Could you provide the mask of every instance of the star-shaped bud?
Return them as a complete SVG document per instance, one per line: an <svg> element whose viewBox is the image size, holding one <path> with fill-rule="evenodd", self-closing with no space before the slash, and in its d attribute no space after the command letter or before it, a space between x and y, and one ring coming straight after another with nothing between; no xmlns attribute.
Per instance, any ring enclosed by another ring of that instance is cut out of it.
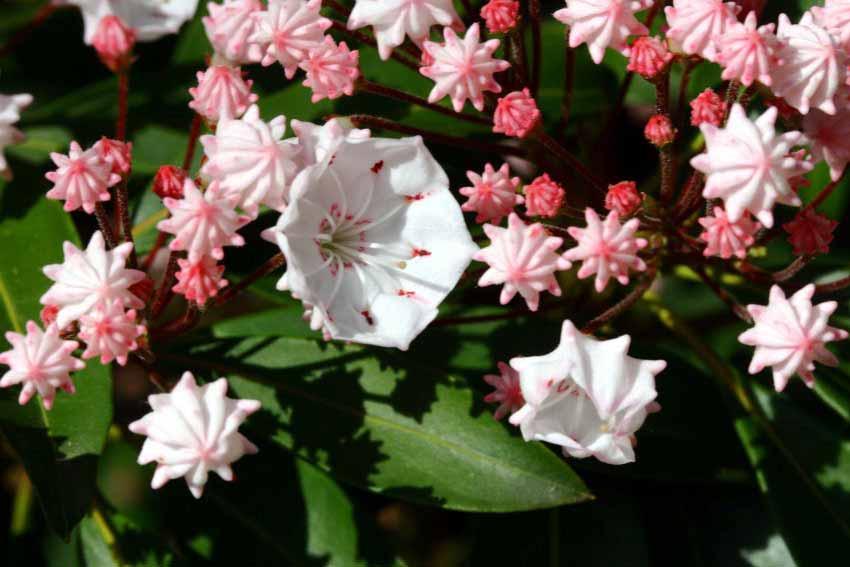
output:
<svg viewBox="0 0 850 567"><path fill-rule="evenodd" d="M778 63L778 52L781 45L774 33L775 26L771 23L757 28L757 17L755 12L750 12L744 23L737 23L731 26L716 41L718 48L717 61L723 68L722 79L727 80L738 80L747 87L758 81L767 86L772 85L771 71Z"/></svg>
<svg viewBox="0 0 850 567"><path fill-rule="evenodd" d="M214 472L226 481L233 481L232 464L244 455L257 453L257 448L237 430L247 418L261 408L260 402L255 400L238 400L227 397L228 382L224 378L199 387L192 373L186 371L179 382L170 393L150 395L148 401L152 411L128 426L131 432L147 436L137 461L142 465L155 462L157 466L151 484L152 488L158 489L171 480L184 477L194 498L201 498L210 472Z"/></svg>
<svg viewBox="0 0 850 567"><path fill-rule="evenodd" d="M807 207L800 211L792 221L785 224L783 228L789 235L789 241L792 245L794 255L806 255L825 254L829 252L829 246L834 237L833 232L839 223Z"/></svg>
<svg viewBox="0 0 850 567"><path fill-rule="evenodd" d="M635 12L647 8L653 3L649 0L566 0L567 7L554 13L555 18L569 26L569 46L573 49L586 42L592 59L597 65L602 62L606 48L610 47L621 52L627 51L627 40L630 35L648 35L648 29L636 19Z"/></svg>
<svg viewBox="0 0 850 567"><path fill-rule="evenodd" d="M513 413L519 410L525 403L520 386L519 375L516 371L507 364L503 362L498 362L499 375L489 374L483 377L486 383L495 388L495 391L485 396L484 400L488 403L497 403L498 406L494 412L494 418L499 421L505 416Z"/></svg>
<svg viewBox="0 0 850 567"><path fill-rule="evenodd" d="M226 0L222 5L210 1L207 5L209 14L202 19L206 34L216 53L231 63L237 65L255 62L259 62L262 58L265 46L249 39L257 32L258 22L264 8L263 3L259 0Z"/></svg>
<svg viewBox="0 0 850 567"><path fill-rule="evenodd" d="M480 9L480 15L485 21L488 31L492 33L506 33L513 29L516 25L518 20L520 5L519 0L490 0Z"/></svg>
<svg viewBox="0 0 850 567"><path fill-rule="evenodd" d="M635 40L630 49L627 70L637 73L647 79L651 79L661 72L673 58L673 54L669 51L664 43L657 38L648 36L641 36Z"/></svg>
<svg viewBox="0 0 850 567"><path fill-rule="evenodd" d="M518 177L511 177L509 165L505 162L499 170L495 170L488 162L482 175L469 170L466 175L473 186L464 187L459 190L460 194L469 198L462 206L462 210L477 212L475 222L479 223L486 222L500 223L501 219L513 211L515 206L524 203L524 198L516 193L520 182Z"/></svg>
<svg viewBox="0 0 850 567"><path fill-rule="evenodd" d="M726 259L730 259L733 255L741 259L746 257L748 248L755 242L755 235L761 227L759 223L754 221L747 212L737 222L732 222L721 207L714 207L712 216L700 218L698 222L705 229L699 238L708 244L703 252L705 256L716 256Z"/></svg>
<svg viewBox="0 0 850 567"><path fill-rule="evenodd" d="M529 309L534 312L538 309L540 292L547 291L555 296L561 296L561 291L554 272L570 269L571 263L556 250L563 244L563 238L550 236L541 224L526 225L514 212L508 216L508 228L503 228L486 223L483 228L491 242L489 246L476 253L474 259L488 264L489 268L479 280L478 285L483 286L504 284L500 297L500 304L505 305L518 293L524 298Z"/></svg>
<svg viewBox="0 0 850 567"><path fill-rule="evenodd" d="M551 179L548 174L544 173L522 189L525 195L525 204L528 215L552 218L556 216L563 205L565 197L565 191L561 185Z"/></svg>
<svg viewBox="0 0 850 567"><path fill-rule="evenodd" d="M297 70L299 63L308 57L310 51L323 43L324 33L332 24L331 20L320 16L321 0L269 0L268 11L260 12L257 17L258 28L250 40L267 46L261 65L268 66L278 61L283 67L287 78L291 79Z"/></svg>
<svg viewBox="0 0 850 567"><path fill-rule="evenodd" d="M250 106L258 100L258 96L251 92L253 81L244 79L240 68L223 65L213 65L206 70L197 73L198 86L188 89L193 99L188 106L209 121L215 123L222 119L236 119L242 116Z"/></svg>
<svg viewBox="0 0 850 567"><path fill-rule="evenodd" d="M182 295L188 300L203 306L209 299L217 296L219 290L227 286L229 282L221 277L225 267L218 264L215 259L209 256L204 256L198 260L193 262L183 259L178 259L179 271L174 275L178 283L171 289L176 293Z"/></svg>
<svg viewBox="0 0 850 567"><path fill-rule="evenodd" d="M542 115L528 88L518 91L514 91L499 99L494 114L494 125L493 132L500 133L513 137L524 138L540 123Z"/></svg>
<svg viewBox="0 0 850 567"><path fill-rule="evenodd" d="M610 211L616 211L620 218L624 218L634 213L642 204L643 198L642 194L638 192L636 183L633 181L623 181L613 185L609 185L605 200L605 208Z"/></svg>
<svg viewBox="0 0 850 567"><path fill-rule="evenodd" d="M69 155L54 153L49 154L57 169L44 176L55 185L46 194L47 198L65 201L64 210L69 212L82 208L87 214L93 214L97 203L110 200L109 188L121 181L121 176L112 172L112 162L103 160L97 149L93 147L84 151L76 141L71 142Z"/></svg>
<svg viewBox="0 0 850 567"><path fill-rule="evenodd" d="M138 349L137 339L146 332L145 326L136 324L137 313L134 309L125 311L122 300L117 300L110 302L105 302L99 305L91 312L81 316L79 338L86 343L87 347L83 354L84 360L99 356L102 364L107 364L115 360L121 367L126 364L129 353Z"/></svg>
<svg viewBox="0 0 850 567"><path fill-rule="evenodd" d="M324 41L318 46L311 50L308 57L300 63L300 67L306 72L306 79L302 84L312 90L311 102L315 103L325 99L334 100L344 95L351 96L354 92L354 82L360 76L359 63L359 51L350 51L345 42L341 42L338 46L330 36L326 36Z"/></svg>
<svg viewBox="0 0 850 567"><path fill-rule="evenodd" d="M680 46L685 53L691 55L698 55L713 62L717 54L717 40L729 29L737 24L737 14L740 10L739 6L733 2L723 2L723 0L673 0L673 6L665 7L665 13L669 28L666 34L668 38Z"/></svg>
<svg viewBox="0 0 850 567"><path fill-rule="evenodd" d="M704 123L716 126L720 126L726 114L727 106L726 102L714 91L710 89L706 89L689 103L691 110L691 124L695 126L699 126Z"/></svg>

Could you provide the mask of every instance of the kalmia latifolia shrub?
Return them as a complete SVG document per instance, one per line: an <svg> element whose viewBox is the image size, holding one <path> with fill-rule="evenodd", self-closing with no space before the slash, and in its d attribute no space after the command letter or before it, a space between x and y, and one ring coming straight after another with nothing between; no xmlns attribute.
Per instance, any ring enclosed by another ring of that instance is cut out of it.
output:
<svg viewBox="0 0 850 567"><path fill-rule="evenodd" d="M278 471L286 490L298 489L278 464L281 447L310 463L307 475L345 499L328 475L387 496L467 511L516 511L563 506L591 498L595 478L627 478L639 463L650 478L672 460L688 461L701 440L684 450L679 435L692 435L687 415L711 414L712 437L737 438L740 475L757 480L773 511L781 551L802 565L822 565L798 523L811 520L840 559L849 543L847 437L827 445L848 426L850 382L840 344L847 339L847 252L841 247L846 165L850 157L850 1L834 0L807 9L715 0L417 1L226 0L197 7L197 0L70 0L47 3L15 21L0 53L40 86L52 72L23 57L34 42L50 42L53 18L82 25L88 71L111 77L99 112L116 119L108 131L77 127L86 98L62 99L69 137L53 149L38 178L12 179L13 169L32 169L52 100L28 94L0 94L0 173L4 177L0 285L7 327L1 386L23 407L0 401L0 423L29 474L51 528L121 558L122 509L88 478L62 480L74 457L102 454L105 439L137 450L135 475L173 496L184 482L193 497L222 505L229 523L256 513L233 492L273 490L251 482L257 470ZM180 106L168 119L186 157L170 159L144 131L150 119L142 109L175 100ZM16 222L28 209L7 209L18 192L32 196L26 207L52 212L34 225ZM137 384L114 408L110 389L134 377ZM167 61L176 33L182 51L205 55ZM800 510L775 497L788 489L807 502ZM169 553L204 553L179 541ZM804 453L823 449L832 456L812 462ZM302 506L275 513L316 517ZM52 45L56 58L79 46ZM42 440L22 443L21 427ZM691 381L710 394L687 393Z"/></svg>

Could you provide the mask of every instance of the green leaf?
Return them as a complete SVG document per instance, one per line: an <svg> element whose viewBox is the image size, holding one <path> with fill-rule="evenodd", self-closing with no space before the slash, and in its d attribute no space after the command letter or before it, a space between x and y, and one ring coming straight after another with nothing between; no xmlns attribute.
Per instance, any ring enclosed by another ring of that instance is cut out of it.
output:
<svg viewBox="0 0 850 567"><path fill-rule="evenodd" d="M588 489L562 460L538 443L524 443L516 431L494 421L463 381L423 367L396 353L351 346L345 347L295 339L252 339L218 342L195 350L190 357L170 354L165 360L226 373L238 397L261 400L264 410L251 421L259 433L344 480L385 494L460 510L503 511L538 509L591 499Z"/></svg>
<svg viewBox="0 0 850 567"><path fill-rule="evenodd" d="M0 394L0 427L21 458L40 498L40 502L51 528L65 538L88 509L94 489L96 459L102 450L112 417L112 395L109 369L91 361L85 370L76 373L74 379L77 390L75 395L59 394L52 411L46 412L37 398L25 406L18 406L16 399L18 391L4 390ZM0 328L21 332L27 320L38 320L40 294L46 291L49 281L41 273L42 266L60 261L62 257L61 245L64 240L78 241L69 217L56 202L41 199L26 210L21 200L28 197L17 191L28 190L13 183L1 189L0 246Z"/></svg>

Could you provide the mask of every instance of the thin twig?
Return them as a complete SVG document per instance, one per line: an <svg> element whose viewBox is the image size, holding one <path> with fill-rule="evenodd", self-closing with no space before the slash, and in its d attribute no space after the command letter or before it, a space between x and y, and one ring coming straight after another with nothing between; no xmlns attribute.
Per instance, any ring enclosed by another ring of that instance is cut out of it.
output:
<svg viewBox="0 0 850 567"><path fill-rule="evenodd" d="M567 127L570 116L573 99L574 87L575 63L575 49L569 47L567 39L569 33L567 30L565 40L565 55L563 92L561 104L561 113L558 131L563 132Z"/></svg>
<svg viewBox="0 0 850 567"><path fill-rule="evenodd" d="M532 41L532 58L531 87L532 93L536 98L540 84L542 61L542 43L540 19L540 5L539 0L530 0L529 7L529 12L531 21Z"/></svg>
<svg viewBox="0 0 850 567"><path fill-rule="evenodd" d="M200 132L202 123L202 119L199 114L195 113L191 124L188 142L186 152L184 156L183 165L182 169L188 173L192 164L194 158L197 142Z"/></svg>
<svg viewBox="0 0 850 567"><path fill-rule="evenodd" d="M734 315L746 322L752 323L752 319L750 315L744 307L712 278L708 274L703 266L697 266L693 268L706 285L725 303L729 306Z"/></svg>
<svg viewBox="0 0 850 567"><path fill-rule="evenodd" d="M671 142L659 148L659 154L661 169L661 199L663 203L667 203L672 199L675 187L675 168L673 158L673 148ZM654 79L656 94L656 114L663 116L670 120L669 105L669 71L665 70Z"/></svg>
<svg viewBox="0 0 850 567"><path fill-rule="evenodd" d="M229 301L260 279L274 272L285 265L286 261L283 253L278 253L267 261L256 270L241 280L235 285L227 288L215 300L216 305L221 305Z"/></svg>
<svg viewBox="0 0 850 567"><path fill-rule="evenodd" d="M99 227L104 237L107 247L111 249L115 247L117 243L114 229L108 215L102 202L95 203L95 216L98 222Z"/></svg>
<svg viewBox="0 0 850 567"><path fill-rule="evenodd" d="M179 253L173 250L169 256L167 267L160 286L158 289L151 307L149 320L154 321L164 311L173 296L173 290L178 264Z"/></svg>
<svg viewBox="0 0 850 567"><path fill-rule="evenodd" d="M547 150L572 168L594 188L603 195L607 194L607 190L604 184L572 154L558 142L546 133L541 127L535 131L538 139Z"/></svg>
<svg viewBox="0 0 850 567"><path fill-rule="evenodd" d="M370 46L377 49L377 43L375 39L361 32L354 30L349 30L345 23L336 20L332 20L332 25L334 30L359 42ZM418 73L420 67L418 61L414 61L403 55L397 50L393 50L390 57Z"/></svg>
<svg viewBox="0 0 850 567"><path fill-rule="evenodd" d="M590 321L581 329L581 333L591 334L612 320L618 317L640 300L652 285L655 279L656 270L653 265L645 276L635 287L632 291L619 302Z"/></svg>
<svg viewBox="0 0 850 567"><path fill-rule="evenodd" d="M118 114L116 122L116 139L120 141L125 141L127 132L128 101L129 89L129 74L125 71L121 71L117 74L118 82Z"/></svg>
<svg viewBox="0 0 850 567"><path fill-rule="evenodd" d="M360 77L356 84L357 90L407 103L425 108L441 114L469 122L487 126L492 126L492 122L489 118L457 112L450 108L429 102L423 98L386 86L377 84Z"/></svg>

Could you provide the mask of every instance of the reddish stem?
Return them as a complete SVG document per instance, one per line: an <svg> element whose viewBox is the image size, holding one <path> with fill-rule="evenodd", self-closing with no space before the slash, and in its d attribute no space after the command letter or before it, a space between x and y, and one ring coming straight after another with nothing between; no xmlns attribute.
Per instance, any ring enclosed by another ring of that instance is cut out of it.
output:
<svg viewBox="0 0 850 567"><path fill-rule="evenodd" d="M161 284L156 293L151 309L150 320L152 321L159 317L168 305L173 297L173 287L176 280L175 275L179 266L177 262L178 256L178 252L172 251L169 256L167 267Z"/></svg>
<svg viewBox="0 0 850 567"><path fill-rule="evenodd" d="M278 253L267 261L255 271L244 278L240 282L233 286L226 288L223 293L218 296L215 301L216 305L221 305L229 301L260 279L272 273L285 265L286 261L282 253Z"/></svg>
<svg viewBox="0 0 850 567"><path fill-rule="evenodd" d="M95 216L98 222L99 227L104 237L107 247L111 249L116 246L116 238L114 229L102 201L95 204Z"/></svg>
<svg viewBox="0 0 850 567"><path fill-rule="evenodd" d="M725 303L729 306L734 315L746 322L752 323L752 318L744 307L712 278L708 275L703 266L696 266L695 270L704 283Z"/></svg>
<svg viewBox="0 0 850 567"><path fill-rule="evenodd" d="M423 98L386 86L377 84L367 80L361 77L357 82L357 90L411 104L425 108L444 115L474 123L492 127L492 123L489 118L457 112L450 108L429 102Z"/></svg>
<svg viewBox="0 0 850 567"><path fill-rule="evenodd" d="M812 201L805 206L805 210L814 209L824 202L833 192L843 180L846 174L846 168L845 171L838 180L832 181L824 187Z"/></svg>
<svg viewBox="0 0 850 567"><path fill-rule="evenodd" d="M661 199L663 203L668 203L672 198L675 191L675 170L673 156L673 145L669 143L659 148L659 154L661 169ZM665 70L657 76L654 82L656 90L656 113L665 117L670 121L669 106L669 71Z"/></svg>
<svg viewBox="0 0 850 567"><path fill-rule="evenodd" d="M118 82L118 114L116 122L116 139L120 141L125 141L126 137L128 106L129 82L129 74L125 71L121 71L117 74Z"/></svg>
<svg viewBox="0 0 850 567"><path fill-rule="evenodd" d="M348 29L345 23L336 20L332 20L332 26L334 30L359 42L370 46L377 49L377 43L375 39L361 32ZM418 73L420 67L418 61L414 61L403 55L396 49L391 53L391 58L399 62Z"/></svg>
<svg viewBox="0 0 850 567"><path fill-rule="evenodd" d="M148 271L151 267L159 251L165 244L167 240L168 234L163 232L158 232L157 238L152 248L148 253L142 266L142 271Z"/></svg>
<svg viewBox="0 0 850 567"><path fill-rule="evenodd" d="M156 341L170 337L178 336L195 327L200 320L201 313L198 307L195 303L189 303L186 311L181 317L162 326L152 331L152 340Z"/></svg>
<svg viewBox="0 0 850 567"><path fill-rule="evenodd" d="M570 166L574 170L583 178L595 189L603 195L605 195L607 191L603 183L591 172L573 155L554 139L545 132L542 127L538 127L535 132L538 139L545 148L552 154L563 162Z"/></svg>
<svg viewBox="0 0 850 567"><path fill-rule="evenodd" d="M848 276L829 283L817 285L815 289L815 294L818 295L833 293L850 287L850 276Z"/></svg>
<svg viewBox="0 0 850 567"><path fill-rule="evenodd" d="M193 118L190 129L187 147L183 162L183 170L188 173L192 164L194 158L197 142L201 131L202 119L200 115L196 113Z"/></svg>
<svg viewBox="0 0 850 567"><path fill-rule="evenodd" d="M536 97L539 89L542 63L542 43L540 19L540 4L539 0L530 0L529 7L529 12L531 19L532 41L532 54L531 89L534 96Z"/></svg>
<svg viewBox="0 0 850 567"><path fill-rule="evenodd" d="M612 320L618 317L640 300L651 286L655 279L656 268L652 266L641 282L637 284L633 290L619 302L598 316L587 323L581 330L582 333L591 334Z"/></svg>

